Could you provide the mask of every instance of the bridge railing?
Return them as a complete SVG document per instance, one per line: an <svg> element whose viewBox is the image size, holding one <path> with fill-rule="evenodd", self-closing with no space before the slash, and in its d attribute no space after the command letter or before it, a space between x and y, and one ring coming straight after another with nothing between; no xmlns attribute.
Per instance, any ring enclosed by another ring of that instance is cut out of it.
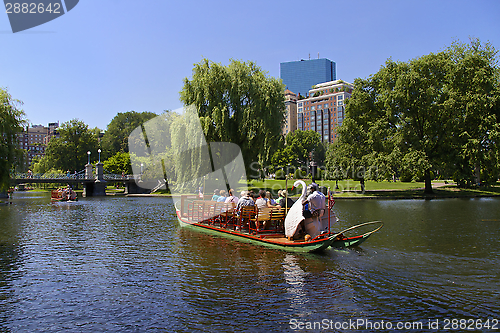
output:
<svg viewBox="0 0 500 333"><path fill-rule="evenodd" d="M81 180L85 179L85 175L83 174L53 174L43 173L45 174L37 173L16 173L12 175L12 178L17 179L26 179L27 181L31 179L50 179L59 180L74 179Z"/></svg>
<svg viewBox="0 0 500 333"><path fill-rule="evenodd" d="M134 179L134 175L130 175L114 174L108 174L104 173L103 176L104 180L123 180Z"/></svg>
<svg viewBox="0 0 500 333"><path fill-rule="evenodd" d="M45 174L37 173L16 173L10 176L14 179L21 180L26 180L27 183L30 180L48 180L46 179L55 180L89 180L86 178L84 173L70 174L53 174L43 173ZM105 173L103 176L104 180L110 180L108 181L119 180L131 180L137 177L134 175L130 175L114 174ZM91 175L93 177L89 179L95 179L95 175Z"/></svg>

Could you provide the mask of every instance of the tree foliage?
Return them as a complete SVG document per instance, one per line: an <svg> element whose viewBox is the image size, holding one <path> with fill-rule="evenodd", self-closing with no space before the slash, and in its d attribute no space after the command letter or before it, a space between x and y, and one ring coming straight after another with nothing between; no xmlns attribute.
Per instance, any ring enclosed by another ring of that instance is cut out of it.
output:
<svg viewBox="0 0 500 333"><path fill-rule="evenodd" d="M132 174L132 170L130 162L130 157L129 153L122 152L118 152L103 162L103 166L105 170L111 173L118 174L124 173L125 174Z"/></svg>
<svg viewBox="0 0 500 333"><path fill-rule="evenodd" d="M184 78L184 85L180 95L181 101L186 105L194 105L197 109L207 142L231 142L240 146L247 169L254 162L258 162L262 166L266 165L270 160L280 136L285 113L284 94L284 86L280 80L268 76L262 69L252 62L243 62L232 60L227 67L204 59L194 66L192 79Z"/></svg>
<svg viewBox="0 0 500 333"><path fill-rule="evenodd" d="M122 113L118 113L111 121L108 125L106 130L102 138L101 143L103 154L103 158L107 158L112 156L119 152L129 152L128 143L128 137L133 130L147 121L157 116L157 114L150 112L143 112L129 111Z"/></svg>
<svg viewBox="0 0 500 333"><path fill-rule="evenodd" d="M313 130L308 130L304 131L300 130L296 130L296 131L288 133L285 139L285 144L274 153L272 159L272 164L275 169L280 169L292 167L294 168L305 167L309 165L309 162L314 161L319 165L323 164L325 156L325 148L321 141L321 135ZM293 170L288 170L287 173L295 171Z"/></svg>
<svg viewBox="0 0 500 333"><path fill-rule="evenodd" d="M497 51L489 44L484 45L474 38L470 44L456 43L440 53L426 55L406 62L396 62L389 59L379 71L367 79L356 79L353 94L346 104L346 118L338 133L338 139L328 152L329 171L337 171L338 177L350 175L359 180L389 178L396 176L415 179L420 178L425 179L425 192L432 192L431 179L434 172L444 174L448 173L459 183L478 181L481 174L489 175L490 180L498 178L499 72L496 56Z"/></svg>
<svg viewBox="0 0 500 333"><path fill-rule="evenodd" d="M450 78L449 89L450 93L449 106L454 112L450 146L451 158L454 163L448 168L452 170L453 179L462 184L488 182L495 181L499 175L500 113L500 72L498 64L498 52L490 43L482 44L478 39L472 39L469 44L453 43L447 50L451 61Z"/></svg>
<svg viewBox="0 0 500 333"><path fill-rule="evenodd" d="M23 155L21 150L18 147L18 135L22 132L25 121L25 113L19 108L22 103L18 100L13 99L11 95L4 89L0 89L0 172L0 191L3 191L7 189L9 185L10 173L16 162L20 162Z"/></svg>
<svg viewBox="0 0 500 333"><path fill-rule="evenodd" d="M59 129L60 137L51 139L48 144L45 157L40 161L41 165L35 167L41 172L45 172L49 169L68 170L72 172L83 170L88 161L88 156L87 152L90 151L93 159L97 159L98 139L94 131L90 130L85 123L76 119L74 119L67 122L63 123ZM39 167L43 165L43 169Z"/></svg>

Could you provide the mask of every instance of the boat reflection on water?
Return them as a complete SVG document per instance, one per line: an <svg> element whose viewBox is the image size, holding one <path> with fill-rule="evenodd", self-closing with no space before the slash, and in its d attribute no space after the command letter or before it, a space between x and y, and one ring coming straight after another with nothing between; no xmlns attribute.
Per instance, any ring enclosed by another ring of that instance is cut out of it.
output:
<svg viewBox="0 0 500 333"><path fill-rule="evenodd" d="M296 257L291 254L287 254L283 260L282 266L285 280L288 286L286 289L289 295L289 299L291 300L291 308L295 308L299 305L307 304L307 295L304 289L305 285L305 278L307 274L300 266ZM299 308L295 310L301 310Z"/></svg>

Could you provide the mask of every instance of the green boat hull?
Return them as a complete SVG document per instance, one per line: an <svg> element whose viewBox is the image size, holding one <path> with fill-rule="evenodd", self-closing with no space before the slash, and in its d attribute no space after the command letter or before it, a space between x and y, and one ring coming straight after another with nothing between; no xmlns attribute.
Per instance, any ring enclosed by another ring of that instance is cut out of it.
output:
<svg viewBox="0 0 500 333"><path fill-rule="evenodd" d="M177 210L177 217L181 226L191 228L209 233L213 235L222 236L237 240L260 245L275 249L278 249L286 251L308 253L321 252L331 247L334 248L341 248L354 247L359 245L367 239L373 232L360 236L345 238L339 241L338 237L341 233L328 235L320 239L309 241L279 241L273 238L267 238L262 235L255 235L221 228L206 224L193 222L181 216L179 210Z"/></svg>

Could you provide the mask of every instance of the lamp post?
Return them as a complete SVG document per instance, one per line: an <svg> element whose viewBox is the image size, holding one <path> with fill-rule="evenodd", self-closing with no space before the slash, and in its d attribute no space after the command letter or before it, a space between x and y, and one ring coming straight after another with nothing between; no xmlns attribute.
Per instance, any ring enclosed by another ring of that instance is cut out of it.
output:
<svg viewBox="0 0 500 333"><path fill-rule="evenodd" d="M101 149L98 149L99 159L99 164L101 162L100 159Z"/></svg>
<svg viewBox="0 0 500 333"><path fill-rule="evenodd" d="M90 164L90 156L91 152L89 151L87 152L88 156L88 164Z"/></svg>

